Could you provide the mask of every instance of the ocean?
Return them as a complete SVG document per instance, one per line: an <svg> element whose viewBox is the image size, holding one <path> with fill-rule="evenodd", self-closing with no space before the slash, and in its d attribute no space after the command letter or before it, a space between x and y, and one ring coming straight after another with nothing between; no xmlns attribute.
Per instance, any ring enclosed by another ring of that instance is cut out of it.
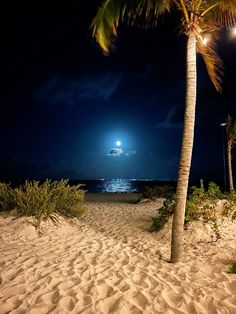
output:
<svg viewBox="0 0 236 314"><path fill-rule="evenodd" d="M143 193L145 187L152 187L157 186L170 185L175 190L177 181L171 180L173 181L163 180L153 180L145 179L147 180L131 179L99 179L97 180L70 180L68 184L72 185L80 183L82 184L82 188L88 192L93 193ZM22 185L25 181L25 179L15 179L13 180L0 180L2 182L10 183L12 187L16 187ZM189 186L195 185L199 187L199 182L191 181ZM45 181L45 179L42 179L41 182ZM205 182L206 187L207 182ZM38 180L40 179L35 179ZM61 179L56 179L59 180Z"/></svg>
<svg viewBox="0 0 236 314"><path fill-rule="evenodd" d="M167 185L171 185L174 189L176 186L176 181L170 181L150 180L146 180L126 179L106 179L102 180L89 180L71 181L72 184L78 183L78 182L83 184L83 189L87 190L88 192L95 193L141 193L143 192L145 187L149 187Z"/></svg>

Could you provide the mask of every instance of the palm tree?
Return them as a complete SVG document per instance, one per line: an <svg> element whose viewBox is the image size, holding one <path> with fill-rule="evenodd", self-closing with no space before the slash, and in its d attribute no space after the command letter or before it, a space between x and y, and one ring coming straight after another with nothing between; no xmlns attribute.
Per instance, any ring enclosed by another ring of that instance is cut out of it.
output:
<svg viewBox="0 0 236 314"><path fill-rule="evenodd" d="M178 179L176 195L176 205L174 213L172 228L171 257L171 262L177 262L181 260L183 249L183 229L190 168L191 164L194 133L195 118L197 74L196 61L197 50L201 54L205 62L209 76L217 91L221 91L221 62L215 51L215 45L218 32L221 27L233 27L236 19L236 0L103 0L103 1L96 15L91 24L92 34L101 48L104 54L109 54L110 49L114 46L114 40L117 35L117 30L120 23L125 23L129 25L137 25L146 27L155 26L159 16L174 11L178 11L180 16L180 28L187 41L187 49L186 64L187 68L186 79L186 98L181 152L178 174Z"/></svg>
<svg viewBox="0 0 236 314"><path fill-rule="evenodd" d="M230 192L233 192L234 190L233 178L232 171L232 158L231 153L232 147L235 143L236 145L236 120L233 120L231 116L229 114L228 117L226 120L226 124L227 142L227 152L228 168L229 184L229 188Z"/></svg>

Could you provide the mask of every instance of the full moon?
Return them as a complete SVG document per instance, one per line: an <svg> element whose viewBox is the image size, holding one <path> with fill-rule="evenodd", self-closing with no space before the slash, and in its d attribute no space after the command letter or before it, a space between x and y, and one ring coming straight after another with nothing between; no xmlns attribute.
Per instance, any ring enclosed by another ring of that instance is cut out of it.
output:
<svg viewBox="0 0 236 314"><path fill-rule="evenodd" d="M116 146L119 146L117 147L121 146L122 142L121 144L121 141L117 140L116 142Z"/></svg>

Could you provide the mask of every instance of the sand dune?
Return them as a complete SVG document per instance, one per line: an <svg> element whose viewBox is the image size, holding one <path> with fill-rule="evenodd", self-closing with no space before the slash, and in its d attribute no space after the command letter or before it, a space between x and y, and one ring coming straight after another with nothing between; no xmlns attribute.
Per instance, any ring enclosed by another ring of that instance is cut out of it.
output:
<svg viewBox="0 0 236 314"><path fill-rule="evenodd" d="M30 218L0 218L0 313L100 313L192 313L236 313L236 276L228 273L229 265L236 260L236 224L226 220L221 223L220 230L222 238L215 242L211 228L200 223L193 224L185 232L186 244L183 262L175 265L168 263L170 244L170 222L160 233L149 233L147 230L157 207L162 203L160 199L158 202L141 203L137 204L87 203L88 210L79 220L59 218L60 225L55 226L50 222L44 223L40 232L36 232Z"/></svg>

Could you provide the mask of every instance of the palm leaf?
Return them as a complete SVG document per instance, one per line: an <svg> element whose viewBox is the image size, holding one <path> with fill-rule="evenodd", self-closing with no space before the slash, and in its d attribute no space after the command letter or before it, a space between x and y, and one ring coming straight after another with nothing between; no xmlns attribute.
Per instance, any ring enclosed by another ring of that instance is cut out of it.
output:
<svg viewBox="0 0 236 314"><path fill-rule="evenodd" d="M236 22L236 1L234 0L225 0L220 2L219 8L217 11L217 19L218 23L222 26L226 26L227 28L234 27Z"/></svg>
<svg viewBox="0 0 236 314"><path fill-rule="evenodd" d="M202 13L201 11L202 16L205 16L207 20L212 19L213 19L218 26L230 28L235 26L236 24L236 0L209 0L207 1L203 1L201 9Z"/></svg>
<svg viewBox="0 0 236 314"><path fill-rule="evenodd" d="M202 56L206 65L207 71L209 76L217 91L221 92L221 84L222 80L221 80L223 65L221 60L217 54L216 51L215 47L216 39L212 37L210 39L206 46L203 44L202 37L197 36L197 49L198 51Z"/></svg>
<svg viewBox="0 0 236 314"><path fill-rule="evenodd" d="M236 0L204 0L198 3L201 4L199 8L199 32L198 29L196 33L197 41L197 46L198 50L202 55L207 68L208 73L217 91L221 91L222 63L219 57L216 52L215 46L218 30L222 27L231 27L235 25L236 19ZM207 34L210 38L209 42L205 45L203 45L202 40L202 34ZM197 2L201 0L199 0L193 0Z"/></svg>
<svg viewBox="0 0 236 314"><path fill-rule="evenodd" d="M152 22L156 22L156 18L160 15L170 10L172 4L174 4L174 0L158 0L160 1L152 0L105 0L100 7L96 15L91 24L92 35L101 48L104 54L109 54L110 49L114 47L114 40L117 35L117 28L120 22L124 21L128 24L134 24L139 21L139 26L147 27L152 25Z"/></svg>

